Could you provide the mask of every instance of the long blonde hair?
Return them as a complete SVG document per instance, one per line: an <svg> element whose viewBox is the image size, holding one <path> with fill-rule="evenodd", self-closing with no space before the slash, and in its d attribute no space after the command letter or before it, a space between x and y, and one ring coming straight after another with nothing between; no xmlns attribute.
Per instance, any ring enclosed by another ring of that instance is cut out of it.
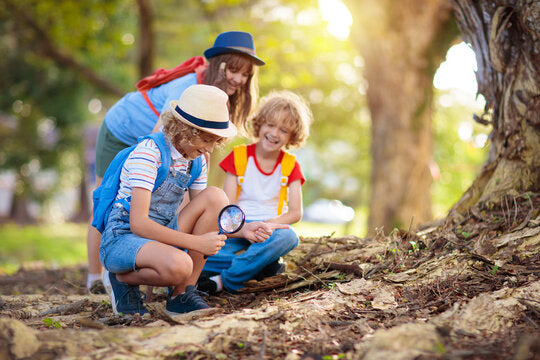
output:
<svg viewBox="0 0 540 360"><path fill-rule="evenodd" d="M226 92L227 87L227 80L224 74L224 70L220 65L225 62L225 67L234 72L239 70L248 65L250 69L250 74L245 85L238 91L229 97L229 107L230 119L239 129L245 133L247 120L254 109L258 98L258 89L257 76L258 68L250 57L239 53L226 53L209 58L209 67L205 70L204 84L215 86Z"/></svg>

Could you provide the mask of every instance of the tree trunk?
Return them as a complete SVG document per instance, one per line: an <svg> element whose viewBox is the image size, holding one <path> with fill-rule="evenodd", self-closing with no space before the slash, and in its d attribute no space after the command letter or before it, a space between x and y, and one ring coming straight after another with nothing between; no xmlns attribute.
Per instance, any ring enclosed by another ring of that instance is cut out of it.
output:
<svg viewBox="0 0 540 360"><path fill-rule="evenodd" d="M515 197L530 191L537 192L540 188L540 77L538 65L540 61L539 47L540 35L540 4L533 0L501 0L497 1L481 0L452 0L460 30L465 41L471 44L476 54L478 69L476 74L479 92L486 98L486 117L491 117L492 132L491 137L491 154L478 177L449 214L449 220L460 220L470 207L480 203L489 204L502 202L504 195Z"/></svg>
<svg viewBox="0 0 540 360"><path fill-rule="evenodd" d="M139 49L139 74L141 78L151 74L153 70L154 46L154 38L152 22L153 17L151 7L151 3L147 0L137 0L137 4L139 9L140 44Z"/></svg>
<svg viewBox="0 0 540 360"><path fill-rule="evenodd" d="M28 207L30 200L28 196L27 197L28 192L25 188L30 180L19 171L17 174L11 207L9 217L10 220L17 224L22 225L32 224L37 222L35 218L29 213Z"/></svg>
<svg viewBox="0 0 540 360"><path fill-rule="evenodd" d="M86 163L83 158L81 169L81 180L79 186L79 193L78 191L79 199L79 207L78 211L74 214L70 220L77 223L86 222L90 219L90 207L89 192L88 190L89 186L89 182L88 180L89 176L88 171L88 167Z"/></svg>
<svg viewBox="0 0 540 360"><path fill-rule="evenodd" d="M347 2L355 19L353 26L353 39L365 61L364 76L368 83L367 96L372 119L372 165L370 211L368 227L370 233L381 226L386 233L396 227L405 228L430 220L432 216L430 190L432 180L429 169L432 156L432 131L431 124L433 89L433 77L449 46L457 35L449 3L445 0L398 0L367 2L351 1Z"/></svg>

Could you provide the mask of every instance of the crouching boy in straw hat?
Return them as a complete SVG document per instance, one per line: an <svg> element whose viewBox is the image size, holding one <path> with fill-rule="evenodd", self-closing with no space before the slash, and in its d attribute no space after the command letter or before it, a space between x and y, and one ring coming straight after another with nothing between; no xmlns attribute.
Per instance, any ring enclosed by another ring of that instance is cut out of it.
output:
<svg viewBox="0 0 540 360"><path fill-rule="evenodd" d="M217 217L220 210L229 203L226 195L221 189L214 187L206 188L207 170L204 152L211 153L216 145L222 143L227 137L236 136L236 126L230 122L227 105L228 95L216 87L205 85L194 85L185 90L178 101L171 101L169 110L160 114L164 125L162 133L157 133L143 139L130 154L123 165L117 197L102 235L99 258L106 269L103 276L103 282L110 296L114 312L128 314L147 313L139 293L139 285L166 286L172 287L167 299L166 308L169 313L183 313L209 307L194 286L205 263L204 255L215 255L225 243L227 235L218 234ZM261 222L254 225L249 224L235 235L254 239L261 236L268 238L275 227ZM190 182L190 166L198 158L202 165L201 173L189 186L191 201L180 213L176 213ZM155 190L154 188L163 157L171 155L170 167L165 179ZM163 154L158 145L159 136L165 139L166 149Z"/></svg>

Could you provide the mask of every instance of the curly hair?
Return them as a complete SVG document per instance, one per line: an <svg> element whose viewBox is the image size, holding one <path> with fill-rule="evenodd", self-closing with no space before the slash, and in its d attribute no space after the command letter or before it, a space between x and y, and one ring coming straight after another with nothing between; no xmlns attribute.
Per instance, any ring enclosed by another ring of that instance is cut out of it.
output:
<svg viewBox="0 0 540 360"><path fill-rule="evenodd" d="M205 71L205 84L215 86L226 92L227 87L227 80L224 74L223 68L220 69L221 64L225 62L225 67L234 72L239 71L248 65L250 73L246 83L242 88L242 91L238 91L229 97L229 106L230 120L243 132L247 131L246 123L249 116L255 107L258 96L258 89L257 76L258 68L250 57L239 53L227 53L215 56L209 59L209 66Z"/></svg>
<svg viewBox="0 0 540 360"><path fill-rule="evenodd" d="M290 91L284 90L273 92L261 99L260 103L249 124L249 132L254 139L258 139L261 127L266 123L277 123L283 121L284 125L290 130L290 138L288 143L284 148L300 148L305 142L309 134L309 127L313 120L313 115L305 100L298 95Z"/></svg>
<svg viewBox="0 0 540 360"><path fill-rule="evenodd" d="M193 145L193 141L201 137L206 132L191 126L177 118L174 114L172 110L165 110L160 116L163 123L163 132L175 148L182 148L182 144L189 143L187 144ZM216 142L216 146L222 146L227 140L227 138L221 137L213 134L209 134L219 139Z"/></svg>

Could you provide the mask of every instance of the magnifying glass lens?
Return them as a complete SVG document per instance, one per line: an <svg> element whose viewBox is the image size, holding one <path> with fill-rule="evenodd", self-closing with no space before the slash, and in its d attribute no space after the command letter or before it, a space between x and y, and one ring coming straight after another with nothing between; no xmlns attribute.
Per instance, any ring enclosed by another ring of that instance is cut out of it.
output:
<svg viewBox="0 0 540 360"><path fill-rule="evenodd" d="M243 225L245 220L245 216L242 210L238 206L234 205L228 205L221 211L218 220L218 225L221 233L233 233L238 231Z"/></svg>

